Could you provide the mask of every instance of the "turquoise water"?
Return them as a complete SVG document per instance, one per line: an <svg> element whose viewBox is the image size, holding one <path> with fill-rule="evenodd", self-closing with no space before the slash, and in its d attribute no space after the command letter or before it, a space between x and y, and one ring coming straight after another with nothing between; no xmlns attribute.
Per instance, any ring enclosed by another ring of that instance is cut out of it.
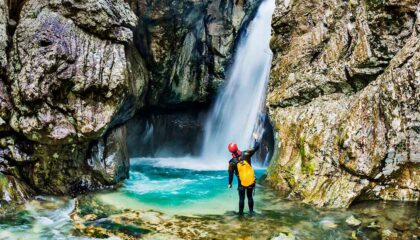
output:
<svg viewBox="0 0 420 240"><path fill-rule="evenodd" d="M177 158L153 159L140 158L131 160L130 177L125 183L123 187L117 192L102 194L97 196L106 203L121 207L128 207L134 209L151 209L161 211L170 214L181 214L185 215L204 214L222 214L228 211L237 210L238 200L237 187L237 181L235 176L233 187L228 189L228 184L227 161L226 164L226 170L205 170L205 164L197 165L200 159ZM265 173L265 169L256 169L255 172L258 179Z"/></svg>
<svg viewBox="0 0 420 240"><path fill-rule="evenodd" d="M27 240L32 239L86 239L85 237L73 235L71 231L73 230L73 225L70 218L70 214L73 210L75 206L75 201L72 199L52 197L37 197L37 198L29 202L19 211L15 213L8 214L4 216L0 215L0 239L6 239L10 240L15 239L23 239Z"/></svg>
<svg viewBox="0 0 420 240"><path fill-rule="evenodd" d="M90 194L77 199L52 197L41 197L29 202L17 212L4 216L0 216L0 239L91 239L76 227L81 221L85 226L105 228L112 233L106 236L116 239L118 233L129 233L133 237L144 236L148 239L168 239L154 234L168 234L184 239L341 239L380 239L384 233L398 234L398 239L416 239L412 237L420 234L420 212L417 204L390 202L365 202L357 204L349 209L339 209L333 210L317 209L299 202L282 198L271 189L262 185L257 185L254 199L257 216L241 218L235 214L238 208L238 196L235 184L231 190L227 188L227 170L204 170L209 166L198 159L181 158L147 159L132 159L129 179L125 181L122 187L115 191ZM351 215L361 221L360 226L351 226L345 222ZM78 205L80 220L73 222L70 215ZM265 169L256 169L256 176L261 179Z"/></svg>

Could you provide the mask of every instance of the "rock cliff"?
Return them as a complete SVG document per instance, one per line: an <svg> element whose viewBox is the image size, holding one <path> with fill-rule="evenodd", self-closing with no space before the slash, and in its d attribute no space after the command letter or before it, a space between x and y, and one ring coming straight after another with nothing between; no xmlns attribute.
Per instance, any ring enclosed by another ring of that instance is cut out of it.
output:
<svg viewBox="0 0 420 240"><path fill-rule="evenodd" d="M133 10L139 17L138 25L134 35L136 45L146 60L151 76L147 98L148 105L156 105L163 106L177 104L184 102L207 102L212 97L214 92L223 82L226 72L226 67L232 55L234 43L243 26L252 16L260 0L228 0L207 0L203 1L187 0L174 0L152 1L147 2L135 0L128 0Z"/></svg>
<svg viewBox="0 0 420 240"><path fill-rule="evenodd" d="M128 176L127 122L137 111L138 117L145 107L149 108L208 102L223 82L238 36L253 14L260 0L164 0L160 1L110 0L0 0L0 204L13 202L20 203L35 194L75 194L115 185ZM419 111L420 47L420 6L417 0L349 0L277 0L277 8L273 20L273 38L271 44L274 55L267 104L277 143L275 153L268 172L269 183L291 196L318 206L329 207L346 207L356 200L375 199L419 201L420 195L420 115Z"/></svg>
<svg viewBox="0 0 420 240"><path fill-rule="evenodd" d="M0 0L0 205L9 202L21 203L34 194L75 194L114 185L128 176L128 158L126 121L143 108L147 107L207 102L215 89L223 82L227 66L237 38L258 4L259 0L239 1L210 0L206 1L181 1L89 0L85 1L71 0Z"/></svg>
<svg viewBox="0 0 420 240"><path fill-rule="evenodd" d="M299 198L308 203L323 207L348 207L354 200L373 199L418 201L420 197L420 134L420 6L418 1L330 0L303 1L299 0L284 1L278 0L273 20L273 36L271 44L274 54L267 104L277 139L276 153L268 172L270 183L291 197Z"/></svg>

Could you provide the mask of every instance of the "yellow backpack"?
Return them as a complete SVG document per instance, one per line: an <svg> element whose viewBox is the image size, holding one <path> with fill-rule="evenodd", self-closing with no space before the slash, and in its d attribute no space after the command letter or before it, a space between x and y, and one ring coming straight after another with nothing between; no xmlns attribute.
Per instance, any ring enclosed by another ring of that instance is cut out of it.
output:
<svg viewBox="0 0 420 240"><path fill-rule="evenodd" d="M255 174L253 169L251 165L246 161L242 160L237 163L237 165L239 176L240 181L242 186L247 187L248 187L255 183Z"/></svg>

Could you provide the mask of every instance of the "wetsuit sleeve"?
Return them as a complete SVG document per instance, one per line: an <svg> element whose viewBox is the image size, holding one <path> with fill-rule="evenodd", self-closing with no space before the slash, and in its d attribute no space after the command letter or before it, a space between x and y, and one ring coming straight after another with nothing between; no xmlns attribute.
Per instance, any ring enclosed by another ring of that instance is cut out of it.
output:
<svg viewBox="0 0 420 240"><path fill-rule="evenodd" d="M235 165L233 163L229 163L228 173L229 175L229 184L232 184L233 179L235 170Z"/></svg>
<svg viewBox="0 0 420 240"><path fill-rule="evenodd" d="M253 148L249 149L247 152L250 156L250 157L255 154L255 152L259 150L260 146L260 142L255 141L254 144Z"/></svg>

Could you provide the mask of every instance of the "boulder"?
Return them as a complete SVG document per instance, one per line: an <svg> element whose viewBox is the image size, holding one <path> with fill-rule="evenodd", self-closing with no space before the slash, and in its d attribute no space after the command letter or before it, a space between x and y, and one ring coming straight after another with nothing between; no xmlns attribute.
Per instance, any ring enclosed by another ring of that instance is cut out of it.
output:
<svg viewBox="0 0 420 240"><path fill-rule="evenodd" d="M128 152L127 145L127 130L125 125L115 128L98 141L96 145L92 147L91 154L91 158L87 160L90 167L102 177L107 184L115 184L119 182L124 179L128 178L129 162Z"/></svg>
<svg viewBox="0 0 420 240"><path fill-rule="evenodd" d="M351 226L359 226L361 223L361 221L357 219L352 215L346 219L346 223Z"/></svg>
<svg viewBox="0 0 420 240"><path fill-rule="evenodd" d="M142 57L134 46L133 33L137 23L137 17L124 1L70 1L43 0L39 1L26 1L22 6L16 2L12 2L14 20L18 20L16 28L9 32L14 35L9 49L0 48L0 58L3 50L8 50L8 63L7 74L0 74L0 131L6 131L0 140L0 156L1 172L22 180L19 176L25 176L24 180L36 193L51 194L75 194L112 185L128 177L128 162L124 127L118 127L133 116L136 111L143 106L149 75ZM93 147L102 141L105 154L96 159L106 164L92 164L90 156L95 155ZM0 17L0 37L4 35L1 30L2 19Z"/></svg>

